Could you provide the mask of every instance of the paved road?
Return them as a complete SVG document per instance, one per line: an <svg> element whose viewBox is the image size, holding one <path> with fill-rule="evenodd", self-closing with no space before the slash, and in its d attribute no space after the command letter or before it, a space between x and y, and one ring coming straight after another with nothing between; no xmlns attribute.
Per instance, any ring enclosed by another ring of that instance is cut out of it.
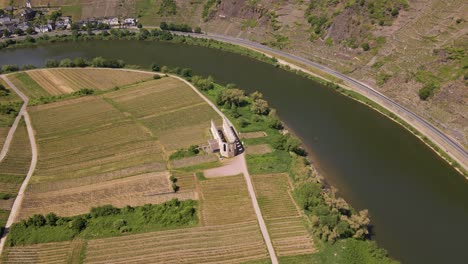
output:
<svg viewBox="0 0 468 264"><path fill-rule="evenodd" d="M24 193L31 177L36 167L37 161L37 147L35 139L34 134L29 115L26 109L29 99L4 75L2 75L1 78L22 98L24 102L22 116L24 117L27 128L29 139L31 144L32 154L32 158L29 170L24 180L16 197L10 213L9 217L5 226L5 230L0 240L0 257L4 247L8 232L8 230L14 222L21 206L24 197Z"/></svg>
<svg viewBox="0 0 468 264"><path fill-rule="evenodd" d="M463 146L448 136L426 120L376 90L370 86L329 68L322 65L303 58L250 41L233 37L208 33L204 35L191 33L172 32L176 34L202 38L207 38L239 45L259 51L269 55L278 56L315 68L342 80L348 84L357 92L367 97L383 106L409 123L429 138L445 151L455 160L467 170L468 164L468 152ZM295 68L299 68L305 72L310 72L306 69L302 68L295 64ZM284 63L288 62L280 61Z"/></svg>

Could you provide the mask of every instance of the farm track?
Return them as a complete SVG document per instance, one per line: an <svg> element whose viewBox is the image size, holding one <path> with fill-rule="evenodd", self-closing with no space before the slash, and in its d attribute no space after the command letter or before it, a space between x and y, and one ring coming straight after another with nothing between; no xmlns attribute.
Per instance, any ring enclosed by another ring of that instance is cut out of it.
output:
<svg viewBox="0 0 468 264"><path fill-rule="evenodd" d="M0 255L1 257L4 248L8 230L14 222L15 220L24 198L24 193L26 189L30 179L34 172L37 163L38 157L38 152L33 129L29 115L25 108L24 109L22 113L25 120L29 138L31 144L32 158L29 170L24 180L16 197L6 224L5 227L5 231L0 240ZM26 107L29 101L28 97L25 96L6 76L2 75L1 78L22 98L24 102L24 106Z"/></svg>

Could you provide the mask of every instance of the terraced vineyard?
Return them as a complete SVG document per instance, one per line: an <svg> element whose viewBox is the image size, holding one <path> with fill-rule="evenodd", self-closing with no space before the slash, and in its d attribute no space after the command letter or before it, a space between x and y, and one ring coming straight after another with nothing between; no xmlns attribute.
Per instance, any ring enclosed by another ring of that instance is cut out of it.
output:
<svg viewBox="0 0 468 264"><path fill-rule="evenodd" d="M289 192L291 186L288 179L288 175L284 174L268 174L266 175L257 175L253 176L253 180L256 191L257 198L269 231L272 241L274 247L278 256L284 256L308 254L315 252L312 238L305 227L305 223Z"/></svg>
<svg viewBox="0 0 468 264"><path fill-rule="evenodd" d="M205 225L212 226L244 222L256 219L252 204L252 202L248 193L245 181L242 175L235 176L232 176L208 179L200 182L203 203L202 204L202 217Z"/></svg>
<svg viewBox="0 0 468 264"><path fill-rule="evenodd" d="M45 192L29 193L24 202L21 212L21 218L26 218L35 214L46 214L50 212L55 212L62 216L70 216L88 213L92 206L97 206L111 204L117 207L125 207L126 205L137 206L150 203L155 204L161 203L176 198L182 200L196 198L195 192L188 188L184 188L184 192L174 193L169 180L170 173L166 172L154 172L94 184L60 190Z"/></svg>
<svg viewBox="0 0 468 264"><path fill-rule="evenodd" d="M11 247L7 248L3 255L2 263L32 263L36 264L73 263L79 263L81 251L84 245L84 241L80 240L76 240L71 242L48 243L29 246Z"/></svg>
<svg viewBox="0 0 468 264"><path fill-rule="evenodd" d="M87 97L31 108L30 112L37 135L37 139L39 146L39 162L32 182L51 181L95 175L101 173L158 161L164 163L163 153L157 142L144 129L103 100L97 97Z"/></svg>
<svg viewBox="0 0 468 264"><path fill-rule="evenodd" d="M117 71L109 69L42 69L38 70L30 71L27 74L46 91L51 95L57 95L69 93L85 88L99 90L107 90L116 87L124 86L148 80L152 78L152 75L148 73L144 73L127 71Z"/></svg>
<svg viewBox="0 0 468 264"><path fill-rule="evenodd" d="M88 243L84 263L96 264L103 263L146 263L150 262L157 263L238 263L269 258L268 254L256 221L251 221L247 222L218 226L202 227L179 230L174 230L157 232L120 237L91 240Z"/></svg>
<svg viewBox="0 0 468 264"><path fill-rule="evenodd" d="M160 80L151 81L135 85L133 87L104 95L104 97L112 101L115 106L123 112L129 113L136 118L150 130L152 134L157 136L166 151L170 151L196 144L206 144L206 140L209 136L208 128L211 120L220 120L220 118L213 109L209 106L191 89L186 84L179 80L174 78L164 78Z"/></svg>
<svg viewBox="0 0 468 264"><path fill-rule="evenodd" d="M0 193L16 194L22 182L28 171L30 165L31 159L31 150L26 128L25 123L20 123L14 136L11 144L10 149L5 158L0 164Z"/></svg>

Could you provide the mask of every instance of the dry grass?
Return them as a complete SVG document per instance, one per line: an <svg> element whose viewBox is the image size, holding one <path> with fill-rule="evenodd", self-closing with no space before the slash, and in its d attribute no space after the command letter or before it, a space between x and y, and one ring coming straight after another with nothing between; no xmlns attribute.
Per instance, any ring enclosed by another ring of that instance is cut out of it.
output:
<svg viewBox="0 0 468 264"><path fill-rule="evenodd" d="M152 78L152 75L148 73L144 73L125 71L117 71L109 69L75 69L42 69L28 72L29 76L48 92L49 94L54 95L66 94L84 88L99 90L107 90L113 88L127 85L148 80Z"/></svg>
<svg viewBox="0 0 468 264"><path fill-rule="evenodd" d="M202 211L204 224L208 226L217 225L222 225L235 223L239 223L256 219L252 204L245 181L242 175L228 177L214 178L203 181L200 182L202 197Z"/></svg>
<svg viewBox="0 0 468 264"><path fill-rule="evenodd" d="M241 133L240 136L243 139L250 139L266 137L267 136L266 132L260 131L256 131L258 132L251 132L245 133Z"/></svg>
<svg viewBox="0 0 468 264"><path fill-rule="evenodd" d="M50 181L88 176L117 170L138 165L157 162L164 162L163 153L158 144L146 130L124 115L103 100L97 97L88 97L31 108L31 115L37 135L36 135L39 147L39 162L32 182Z"/></svg>
<svg viewBox="0 0 468 264"><path fill-rule="evenodd" d="M151 262L156 263L239 263L256 260L264 259L268 256L265 245L256 221L251 221L243 223L226 225L222 226L202 227L178 230L165 231L103 239L89 240L84 263L96 264L101 263L147 263Z"/></svg>
<svg viewBox="0 0 468 264"><path fill-rule="evenodd" d="M185 167L192 166L205 163L217 161L218 159L216 155L209 154L211 155L201 155L193 157L186 158L178 160L175 160L171 161L171 167L174 168L180 168Z"/></svg>
<svg viewBox="0 0 468 264"><path fill-rule="evenodd" d="M246 147L246 152L249 154L255 154L260 155L269 153L273 151L272 147L270 145L266 144L261 144L257 145L251 145Z"/></svg>
<svg viewBox="0 0 468 264"><path fill-rule="evenodd" d="M289 192L291 186L289 182L288 175L284 174L269 174L267 175L257 175L253 176L253 180L258 201L267 225L268 230L271 236L272 242L279 256L284 256L304 254L309 254L315 252L312 238L305 227L304 218L302 217Z"/></svg>
<svg viewBox="0 0 468 264"><path fill-rule="evenodd" d="M135 4L136 0L108 0L104 1L96 0L81 0L82 4L82 18L102 17L117 16L121 16L125 17L134 15L135 11Z"/></svg>
<svg viewBox="0 0 468 264"><path fill-rule="evenodd" d="M193 189L183 188L177 193L173 192L169 178L170 174L166 172L150 173L94 184L54 191L37 193L29 193L25 200L24 200L20 218L26 218L35 214L45 214L52 212L62 216L70 216L87 213L94 206L98 206L107 204L111 204L117 207L123 207L127 205L138 206L150 203L155 204L161 203L176 198L183 200L197 198ZM186 179L181 179L182 184Z"/></svg>
<svg viewBox="0 0 468 264"><path fill-rule="evenodd" d="M31 160L31 149L29 140L26 128L24 124L20 123L16 131L11 144L10 149L5 158L0 165L0 193L5 193L16 194L21 184L29 169Z"/></svg>
<svg viewBox="0 0 468 264"><path fill-rule="evenodd" d="M2 263L31 263L38 264L45 263L43 264L68 263L80 263L80 252L85 245L83 240L76 240L69 242L49 243L27 246L7 247L3 255Z"/></svg>

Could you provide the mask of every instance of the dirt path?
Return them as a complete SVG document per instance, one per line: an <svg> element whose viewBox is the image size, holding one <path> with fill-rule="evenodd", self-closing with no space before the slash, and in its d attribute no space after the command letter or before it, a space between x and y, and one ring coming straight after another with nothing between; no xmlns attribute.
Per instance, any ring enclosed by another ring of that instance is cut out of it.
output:
<svg viewBox="0 0 468 264"><path fill-rule="evenodd" d="M3 161L3 160L8 152L11 143L15 132L22 117L25 111L26 111L27 103L29 99L15 87L13 88L14 85L4 76L2 75L1 77L20 97L23 101L24 102L18 113L17 117L16 117L14 122L10 129L2 149L0 153L0 162Z"/></svg>
<svg viewBox="0 0 468 264"><path fill-rule="evenodd" d="M2 75L1 78L22 98L24 102L22 109L21 115L24 117L32 150L32 158L29 170L26 177L23 182L13 204L9 217L5 226L5 230L0 240L0 257L2 253L8 233L8 230L14 222L21 206L24 197L24 193L29 182L29 181L33 174L36 167L38 154L37 147L34 135L34 131L32 127L29 115L26 109L26 107L30 99L24 95L6 76Z"/></svg>

